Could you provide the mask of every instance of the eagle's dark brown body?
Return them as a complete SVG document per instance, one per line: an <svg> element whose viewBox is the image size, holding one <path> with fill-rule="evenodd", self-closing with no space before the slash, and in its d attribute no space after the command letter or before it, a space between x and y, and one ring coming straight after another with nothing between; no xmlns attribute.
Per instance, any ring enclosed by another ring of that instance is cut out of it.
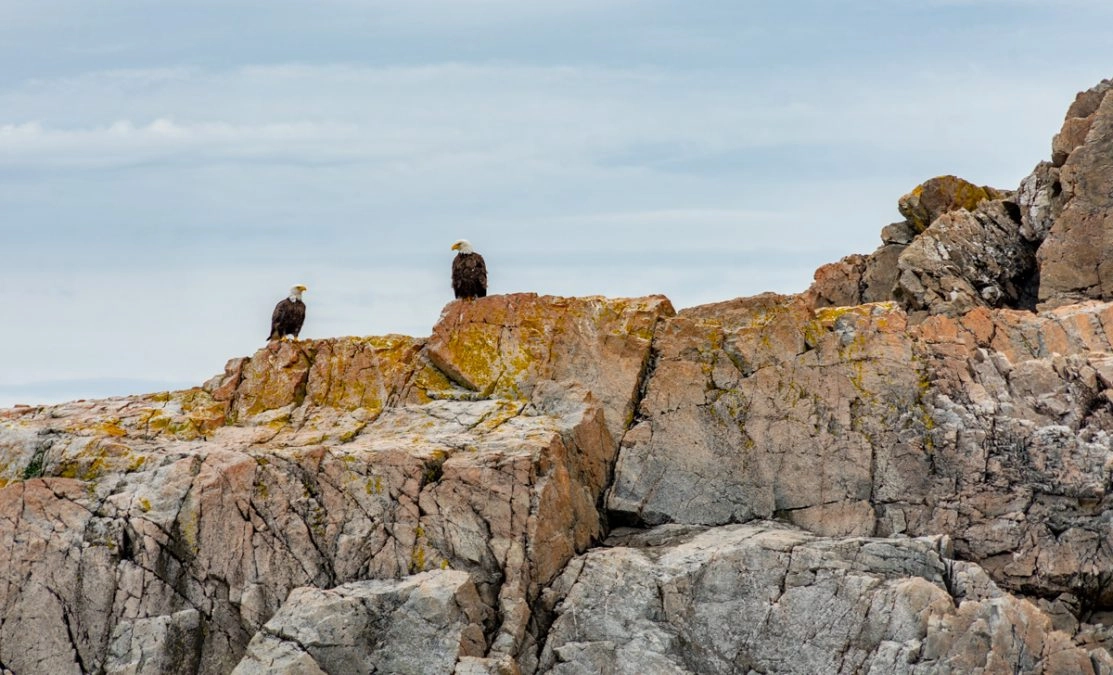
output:
<svg viewBox="0 0 1113 675"><path fill-rule="evenodd" d="M479 253L458 253L453 261L452 270L452 285L456 298L470 298L485 297L487 289L487 272L484 259Z"/></svg>
<svg viewBox="0 0 1113 675"><path fill-rule="evenodd" d="M305 304L299 299L288 297L276 304L272 317L271 330L269 340L280 339L291 334L296 340L305 320Z"/></svg>

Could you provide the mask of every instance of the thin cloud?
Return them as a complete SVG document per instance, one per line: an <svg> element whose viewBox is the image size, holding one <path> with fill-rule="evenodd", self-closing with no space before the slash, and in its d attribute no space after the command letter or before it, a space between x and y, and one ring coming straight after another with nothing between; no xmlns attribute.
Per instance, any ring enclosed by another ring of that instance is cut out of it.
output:
<svg viewBox="0 0 1113 675"><path fill-rule="evenodd" d="M1020 78L988 90L978 77L957 85L928 73L898 86L888 83L881 90L867 78L798 73L792 77L700 76L666 70L449 64L378 68L295 64L216 71L170 69L108 72L35 84L0 94L0 105L12 120L0 126L0 163L10 166L38 164L108 166L164 160L189 163L272 160L307 163L358 161L405 173L515 164L544 171L573 167L634 167L665 172L724 168L721 157L745 162L747 149L827 143L833 137L846 146L879 146L922 156L952 155L992 129L1027 128L1033 118L1061 119L1051 87ZM88 101L83 118L102 118L94 125L75 123L57 103L61 98ZM944 94L928 100L921 96L925 85Z"/></svg>

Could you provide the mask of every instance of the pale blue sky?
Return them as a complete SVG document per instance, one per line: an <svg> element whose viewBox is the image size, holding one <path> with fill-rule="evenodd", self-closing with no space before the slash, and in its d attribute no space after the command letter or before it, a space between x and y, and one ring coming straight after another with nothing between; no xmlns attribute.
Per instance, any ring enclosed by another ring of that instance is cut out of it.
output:
<svg viewBox="0 0 1113 675"><path fill-rule="evenodd" d="M881 227L897 219L896 199L926 177L953 172L979 183L1011 189L1043 158L1074 94L1113 74L1109 3L1012 1L678 2L631 0L375 0L253 1L0 0L0 285L7 299L0 341L0 406L195 384L263 344L272 306L294 282L309 285L306 337L395 332L426 336L450 294L447 279L453 240L468 237L490 263L491 291L615 296L665 293L680 307L766 291L796 292L808 287L814 267L847 254L873 250Z"/></svg>

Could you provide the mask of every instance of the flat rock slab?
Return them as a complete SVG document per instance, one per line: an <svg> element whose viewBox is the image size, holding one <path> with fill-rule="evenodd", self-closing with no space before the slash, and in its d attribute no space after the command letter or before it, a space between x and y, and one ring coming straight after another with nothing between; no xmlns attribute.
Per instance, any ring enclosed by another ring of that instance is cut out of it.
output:
<svg viewBox="0 0 1113 675"><path fill-rule="evenodd" d="M986 597L959 601L951 593L963 593L966 575L955 575L945 538L897 539L827 539L771 522L709 528L669 526L612 537L609 548L597 549L575 559L545 598L556 614L538 672L562 674L775 673L862 673L1015 672L1080 673L1110 672L1113 662L1104 650L1090 651L1074 646L1067 634L1053 630L1052 620L1033 604L983 587Z"/></svg>

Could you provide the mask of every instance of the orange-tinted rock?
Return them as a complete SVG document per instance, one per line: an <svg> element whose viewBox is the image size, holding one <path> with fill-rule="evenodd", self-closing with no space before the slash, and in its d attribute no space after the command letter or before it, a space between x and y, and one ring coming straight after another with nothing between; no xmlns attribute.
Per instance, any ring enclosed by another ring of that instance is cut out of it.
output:
<svg viewBox="0 0 1113 675"><path fill-rule="evenodd" d="M1101 623L1113 600L1109 518L1113 463L1113 306L1104 289L1110 192L1111 82L1079 96L1055 145L1062 164L1041 163L1013 197L950 177L932 179L901 201L908 221L886 227L878 251L821 268L808 294L746 297L674 312L664 297L626 299L499 296L448 304L428 340L395 336L272 343L196 389L0 411L0 670L7 672L223 672L387 670L484 673L777 670L896 672L968 671L1113 672L1113 630ZM1042 312L1029 311L1031 248L1040 243ZM593 549L617 523L639 526Z"/></svg>
<svg viewBox="0 0 1113 675"><path fill-rule="evenodd" d="M815 307L857 305L862 301L862 279L867 257L860 255L848 256L837 262L824 265L815 270L813 283L807 292L810 300Z"/></svg>
<svg viewBox="0 0 1113 675"><path fill-rule="evenodd" d="M1007 193L987 186L977 186L952 174L929 179L898 200L898 208L900 212L917 232L923 232L934 221L943 214L961 209L971 211L982 201L1003 198Z"/></svg>
<svg viewBox="0 0 1113 675"><path fill-rule="evenodd" d="M535 294L512 294L455 302L447 305L428 342L426 354L432 367L480 398L526 399L539 382L575 383L592 392L602 404L611 433L618 436L632 417L636 391L649 354L650 342L657 322L675 313L667 299L662 296L634 299L540 297ZM412 390L407 400L422 402L439 396L436 390Z"/></svg>
<svg viewBox="0 0 1113 675"><path fill-rule="evenodd" d="M459 331L438 324L432 339L442 363L472 366L475 353L503 367L520 364L516 379L499 374L483 398L461 388L433 365L425 341L399 336L272 343L248 359L237 359L202 389L31 409L4 418L0 432L0 498L11 500L7 513L39 514L44 533L24 538L30 526L15 521L0 531L0 566L9 570L9 582L34 577L30 566L40 562L59 599L11 582L0 588L0 662L30 673L41 663L55 673L79 668L112 671L166 661L176 648L198 656L189 668L224 673L236 663L253 633L280 607L291 589L373 578L388 579L440 568L465 571L478 593L477 613L496 612L478 646L461 654L493 666L534 658L538 638L531 606L569 559L604 536L604 518L598 508L618 447L609 425L622 430L638 396L656 322L673 311L663 297L629 300L511 297L450 306ZM495 344L477 346L473 340L492 319L503 327ZM39 631L45 636L42 650L7 651ZM57 549L57 562L44 552L45 541ZM95 598L81 584L96 580ZM72 643L70 628L84 637Z"/></svg>
<svg viewBox="0 0 1113 675"><path fill-rule="evenodd" d="M686 310L661 324L656 340L658 356L635 425L625 437L608 503L615 516L628 522L714 525L776 516L823 535L948 533L963 556L983 564L997 582L1016 591L1039 583L1058 592L1083 592L1084 578L1066 571L1075 561L1100 559L1099 569L1113 570L1113 555L1100 552L1101 518L1090 511L1091 500L1103 498L1113 406L1108 395L1110 342L1101 326L1111 307L1097 302L1038 315L1023 311L979 309L955 318L935 316L909 329L904 312L890 304L811 310L802 299L767 296ZM1040 508L1031 508L1034 488L1063 496ZM1068 522L1080 533L1067 544L1048 531Z"/></svg>
<svg viewBox="0 0 1113 675"><path fill-rule="evenodd" d="M1053 213L1057 214L1038 252L1041 274L1039 300L1048 307L1092 299L1113 299L1113 246L1108 233L1113 231L1113 171L1108 159L1113 149L1113 98L1107 95L1113 88L1113 81L1106 81L1079 97L1069 113L1062 132L1056 138L1053 162L1059 169L1060 194L1054 195Z"/></svg>

